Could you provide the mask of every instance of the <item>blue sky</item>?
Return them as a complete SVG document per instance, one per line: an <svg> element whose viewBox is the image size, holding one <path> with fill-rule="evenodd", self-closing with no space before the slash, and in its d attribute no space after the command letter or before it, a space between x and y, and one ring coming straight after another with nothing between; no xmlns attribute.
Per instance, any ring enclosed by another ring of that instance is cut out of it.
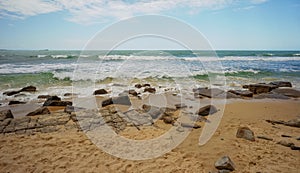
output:
<svg viewBox="0 0 300 173"><path fill-rule="evenodd" d="M84 0L0 0L0 49L82 49L89 39L104 28L120 20L138 15L152 14L165 15L176 18L191 25L201 32L209 41L214 49L247 50L300 50L300 0L190 0L159 0L139 1L131 0L117 1L95 0L86 1ZM123 45L122 49L147 49L147 46L141 42L129 44L130 46ZM165 49L164 45L160 45L156 49ZM154 40L152 45L157 45ZM149 46L149 38L147 41Z"/></svg>

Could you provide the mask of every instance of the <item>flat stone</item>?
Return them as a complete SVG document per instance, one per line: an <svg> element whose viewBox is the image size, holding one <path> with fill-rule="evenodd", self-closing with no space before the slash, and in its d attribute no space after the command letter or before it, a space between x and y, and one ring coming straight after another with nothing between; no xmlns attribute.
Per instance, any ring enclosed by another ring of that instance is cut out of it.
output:
<svg viewBox="0 0 300 173"><path fill-rule="evenodd" d="M287 88L279 88L272 90L272 93L280 94L290 97L296 98L300 97L300 91L295 89Z"/></svg>
<svg viewBox="0 0 300 173"><path fill-rule="evenodd" d="M113 104L128 105L130 106L131 104L130 98L127 96L122 96L118 97L115 97L107 99L102 102L102 107L107 106Z"/></svg>
<svg viewBox="0 0 300 173"><path fill-rule="evenodd" d="M210 98L212 98L216 97L221 94L225 92L224 91L220 89L214 88L209 89L207 88L195 88L197 89L193 89L194 95L194 96L198 97L196 96L202 96Z"/></svg>
<svg viewBox="0 0 300 173"><path fill-rule="evenodd" d="M30 121L30 117L18 117L14 119L10 122L13 123L14 123L15 127L15 131L20 130L22 130L27 129L28 125L28 124Z"/></svg>
<svg viewBox="0 0 300 173"><path fill-rule="evenodd" d="M283 81L273 81L275 82L271 82L268 84L274 85L278 87L292 87L292 86L291 82Z"/></svg>
<svg viewBox="0 0 300 173"><path fill-rule="evenodd" d="M44 107L41 107L37 109L36 110L31 112L26 115L26 116L30 116L41 115L50 114L50 112L48 108L43 106Z"/></svg>
<svg viewBox="0 0 300 173"><path fill-rule="evenodd" d="M284 95L275 93L264 93L254 96L255 99L283 99L287 100L285 99L290 99L290 98Z"/></svg>
<svg viewBox="0 0 300 173"><path fill-rule="evenodd" d="M251 91L243 90L230 90L227 92L232 93L236 95L238 95L244 97L253 97L253 93Z"/></svg>
<svg viewBox="0 0 300 173"><path fill-rule="evenodd" d="M27 102L16 101L12 100L14 101L9 101L8 105L22 104L25 104Z"/></svg>
<svg viewBox="0 0 300 173"><path fill-rule="evenodd" d="M249 91L250 91L255 94L267 93L271 91L276 88L278 87L276 85L268 84L251 84L249 85L248 86Z"/></svg>
<svg viewBox="0 0 300 173"><path fill-rule="evenodd" d="M228 170L232 171L235 170L235 166L231 159L227 156L224 156L220 158L215 162L215 167L220 170Z"/></svg>
<svg viewBox="0 0 300 173"><path fill-rule="evenodd" d="M218 111L216 107L212 105L209 105L205 106L199 109L196 114L200 115L201 116L206 116L211 115L217 112Z"/></svg>
<svg viewBox="0 0 300 173"><path fill-rule="evenodd" d="M124 113L128 119L125 121L130 122L131 122L135 125L137 126L144 125L152 125L153 123L153 121L151 115L147 113L140 113L135 110L129 110L131 111L124 112Z"/></svg>
<svg viewBox="0 0 300 173"><path fill-rule="evenodd" d="M164 112L164 110L159 108L159 107L148 105L144 104L142 107L144 111L151 115L151 116L153 119L157 119L158 117L162 116L162 115Z"/></svg>
<svg viewBox="0 0 300 173"><path fill-rule="evenodd" d="M0 121L2 121L8 118L14 118L13 114L12 114L11 110L7 109L9 110L1 110L0 113Z"/></svg>
<svg viewBox="0 0 300 173"><path fill-rule="evenodd" d="M269 137L265 136L257 136L257 138L266 140L271 141L273 141L273 139Z"/></svg>
<svg viewBox="0 0 300 173"><path fill-rule="evenodd" d="M236 135L237 138L243 138L250 141L255 141L255 139L253 131L252 131L247 127L241 127L239 128L238 129Z"/></svg>
<svg viewBox="0 0 300 173"><path fill-rule="evenodd" d="M50 95L40 95L36 98L41 99L47 99L51 97Z"/></svg>

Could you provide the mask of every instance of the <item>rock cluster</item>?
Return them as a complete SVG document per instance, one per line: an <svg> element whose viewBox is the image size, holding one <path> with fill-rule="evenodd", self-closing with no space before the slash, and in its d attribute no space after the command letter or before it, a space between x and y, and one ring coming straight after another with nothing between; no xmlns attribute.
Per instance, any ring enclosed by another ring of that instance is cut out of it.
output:
<svg viewBox="0 0 300 173"><path fill-rule="evenodd" d="M27 86L19 90L15 91L7 91L3 93L4 95L11 96L17 94L21 92L35 92L36 91L36 87L34 86Z"/></svg>

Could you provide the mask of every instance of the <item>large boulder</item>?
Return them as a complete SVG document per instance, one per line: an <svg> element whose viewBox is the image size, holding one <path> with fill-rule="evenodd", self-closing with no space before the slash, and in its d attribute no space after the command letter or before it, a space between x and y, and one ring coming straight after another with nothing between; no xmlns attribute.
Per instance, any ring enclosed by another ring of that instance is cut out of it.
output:
<svg viewBox="0 0 300 173"><path fill-rule="evenodd" d="M251 91L243 90L230 90L227 92L232 93L236 95L238 95L244 97L253 97L253 93Z"/></svg>
<svg viewBox="0 0 300 173"><path fill-rule="evenodd" d="M131 104L130 97L129 99L128 95L124 96L122 96L109 98L105 100L102 101L102 107L113 104L128 105L130 106Z"/></svg>
<svg viewBox="0 0 300 173"><path fill-rule="evenodd" d="M12 114L11 110L1 110L0 113L0 121L2 121L8 118L14 118L13 114Z"/></svg>
<svg viewBox="0 0 300 173"><path fill-rule="evenodd" d="M236 135L237 138L243 138L250 141L255 141L255 139L253 131L252 131L247 127L241 127L239 128L238 129Z"/></svg>
<svg viewBox="0 0 300 173"><path fill-rule="evenodd" d="M252 84L248 85L249 92L250 91L255 94L267 93L273 90L274 89L278 88L277 87L276 85L268 84Z"/></svg>
<svg viewBox="0 0 300 173"><path fill-rule="evenodd" d="M32 116L39 115L50 114L50 112L48 108L43 106L44 107L41 107L27 114L26 116Z"/></svg>
<svg viewBox="0 0 300 173"><path fill-rule="evenodd" d="M95 90L93 94L94 95L103 95L109 93L104 89L97 89L99 90Z"/></svg>
<svg viewBox="0 0 300 173"><path fill-rule="evenodd" d="M200 115L201 116L205 116L213 114L217 112L218 111L216 107L212 105L209 105L205 106L199 109L196 114Z"/></svg>
<svg viewBox="0 0 300 173"><path fill-rule="evenodd" d="M215 167L219 170L228 170L232 171L235 170L235 165L232 160L231 160L229 156L224 156L220 158L215 162Z"/></svg>
<svg viewBox="0 0 300 173"><path fill-rule="evenodd" d="M291 82L283 81L273 81L275 82L271 82L268 84L274 85L278 87L292 87L292 86Z"/></svg>
<svg viewBox="0 0 300 173"><path fill-rule="evenodd" d="M300 97L300 91L295 89L287 88L276 88L278 89L274 89L272 92L272 93L285 95L285 96L289 97L293 97L296 98Z"/></svg>

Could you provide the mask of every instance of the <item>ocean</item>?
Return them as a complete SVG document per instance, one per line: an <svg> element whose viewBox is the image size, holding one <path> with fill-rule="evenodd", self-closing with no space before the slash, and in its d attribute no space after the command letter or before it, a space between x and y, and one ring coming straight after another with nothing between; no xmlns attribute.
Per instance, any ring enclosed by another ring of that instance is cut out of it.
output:
<svg viewBox="0 0 300 173"><path fill-rule="evenodd" d="M117 92L130 88L136 83L150 83L155 86L159 86L162 92L167 88L176 88L178 83L184 83L188 89L197 86L203 86L217 87L218 84L210 81L211 77L225 76L226 82L225 89L241 89L241 85L252 83L279 81L290 81L296 89L300 89L300 51L218 51L214 52L204 51L172 50L119 50L111 51L106 56L106 51L97 51L47 50L0 50L0 91L3 92L9 90L18 89L30 85L36 86L40 91L35 94L45 94L62 95L68 92L73 92L72 87L76 83L82 86L82 90L76 90L77 94L88 95L93 93L80 84L93 85L94 88L106 88L109 90L113 86L119 87ZM206 63L212 63L219 62L223 69L211 67L207 71ZM1 99L8 97L1 94ZM193 85L188 84L192 81Z"/></svg>

